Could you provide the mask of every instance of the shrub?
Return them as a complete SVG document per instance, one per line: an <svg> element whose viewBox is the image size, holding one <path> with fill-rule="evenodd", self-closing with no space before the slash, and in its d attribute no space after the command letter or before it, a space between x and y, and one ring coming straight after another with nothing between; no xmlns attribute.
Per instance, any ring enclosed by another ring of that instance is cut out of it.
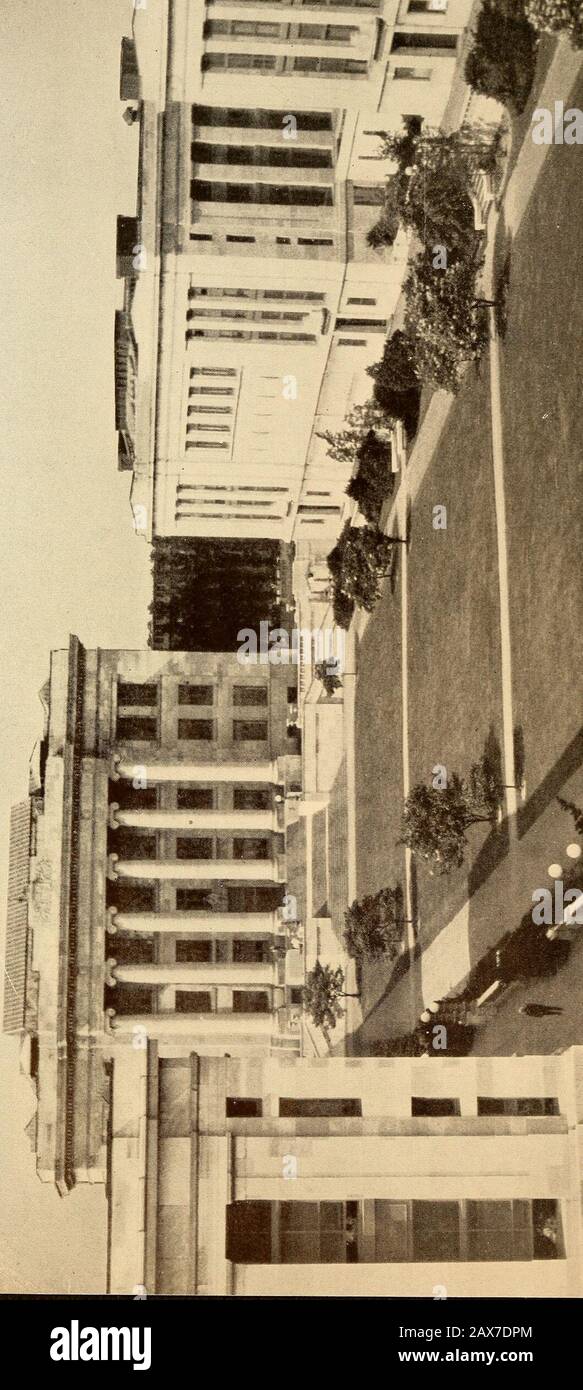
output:
<svg viewBox="0 0 583 1390"><path fill-rule="evenodd" d="M317 679L323 684L326 695L331 698L337 690L342 688L342 681L334 668L333 662L329 660L317 663L314 668L314 673Z"/></svg>
<svg viewBox="0 0 583 1390"><path fill-rule="evenodd" d="M354 901L345 914L344 940L348 954L357 960L376 959L387 956L394 960L399 953L403 942L403 929L405 925L402 890L398 887L381 889L376 895L368 895L359 901Z"/></svg>
<svg viewBox="0 0 583 1390"><path fill-rule="evenodd" d="M402 210L403 198L398 179L394 177L387 180L385 191L383 208L377 222L369 231L367 235L367 244L375 249L382 245L392 245L397 234L402 218Z"/></svg>
<svg viewBox="0 0 583 1390"><path fill-rule="evenodd" d="M390 469L390 446L376 435L375 430L370 430L363 440L357 453L358 467L356 474L350 481L346 489L347 494L357 502L363 516L374 525L378 523L385 498L394 491L394 477Z"/></svg>
<svg viewBox="0 0 583 1390"><path fill-rule="evenodd" d="M333 598L333 614L336 625L344 630L348 630L353 617L355 605L352 599L347 596L339 585L335 584Z"/></svg>
<svg viewBox="0 0 583 1390"><path fill-rule="evenodd" d="M495 809L490 783L482 774L483 763L472 765L468 780L464 781L456 774L450 774L444 787L416 785L406 800L403 813L401 842L433 866L440 875L449 873L453 867L462 867L466 844L466 833L471 824L492 822Z"/></svg>
<svg viewBox="0 0 583 1390"><path fill-rule="evenodd" d="M419 412L420 384L415 361L416 344L410 335L398 330L386 341L381 361L366 369L374 382L373 393L374 400L386 413L390 418L401 420L409 433L413 434L417 426Z"/></svg>
<svg viewBox="0 0 583 1390"><path fill-rule="evenodd" d="M580 0L526 0L525 10L527 18L536 30L549 33L566 33L575 47L583 47L583 7Z"/></svg>
<svg viewBox="0 0 583 1390"><path fill-rule="evenodd" d="M478 15L473 44L466 61L465 76L468 83L479 93L497 99L516 114L524 109L533 81L536 63L537 38L523 11L517 7L515 0L511 4L496 0L483 0L483 5Z"/></svg>
<svg viewBox="0 0 583 1390"><path fill-rule="evenodd" d="M347 521L335 548L328 557L328 564L333 576L335 597L342 595L341 604L347 600L370 612L374 607L381 593L382 579L388 571L394 540L386 536L375 526L354 527Z"/></svg>
<svg viewBox="0 0 583 1390"><path fill-rule="evenodd" d="M452 391L458 390L465 365L469 360L480 358L488 339L488 320L486 310L475 301L475 268L471 262L460 261L437 273L423 253L414 263L404 287L407 304L405 328L415 341L416 369L425 383Z"/></svg>

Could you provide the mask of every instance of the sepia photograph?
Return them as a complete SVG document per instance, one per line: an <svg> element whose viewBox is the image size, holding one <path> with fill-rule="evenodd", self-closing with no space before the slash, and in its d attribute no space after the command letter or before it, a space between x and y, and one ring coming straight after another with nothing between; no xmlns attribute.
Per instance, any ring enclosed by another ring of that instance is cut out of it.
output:
<svg viewBox="0 0 583 1390"><path fill-rule="evenodd" d="M395 1300L395 1361L532 1362L535 1307L583 1297L583 767L582 686L583 0L99 0L5 0L0 10L2 306L0 337L5 532L1 725L1 791L0 1298L61 1299L46 1363L116 1359L149 1370L155 1299L260 1300ZM501 1301L489 1335L479 1305Z"/></svg>

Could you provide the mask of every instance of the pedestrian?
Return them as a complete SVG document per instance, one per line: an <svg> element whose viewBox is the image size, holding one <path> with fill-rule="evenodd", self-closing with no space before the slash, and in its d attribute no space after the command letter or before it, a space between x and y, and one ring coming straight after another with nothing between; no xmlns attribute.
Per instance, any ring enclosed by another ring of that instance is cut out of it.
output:
<svg viewBox="0 0 583 1390"><path fill-rule="evenodd" d="M549 1015L561 1015L564 1009L560 1006L547 1005L540 1003L531 1003L520 1006L519 1011L520 1013L530 1017L541 1017Z"/></svg>

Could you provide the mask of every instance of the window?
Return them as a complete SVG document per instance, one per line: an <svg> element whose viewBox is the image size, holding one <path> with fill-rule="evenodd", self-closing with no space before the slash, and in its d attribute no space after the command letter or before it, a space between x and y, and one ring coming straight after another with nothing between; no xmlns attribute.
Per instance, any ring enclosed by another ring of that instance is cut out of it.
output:
<svg viewBox="0 0 583 1390"><path fill-rule="evenodd" d="M460 1116L460 1103L458 1099L412 1097L411 1106L411 1113L413 1117L438 1116Z"/></svg>
<svg viewBox="0 0 583 1390"><path fill-rule="evenodd" d="M185 446L187 450L198 448L198 449L213 448L228 449L229 445L227 442L210 440L195 440L197 441L188 440Z"/></svg>
<svg viewBox="0 0 583 1390"><path fill-rule="evenodd" d="M377 206L384 204L385 191L383 186L378 184L364 185L355 185L353 187L353 196L354 204L360 206Z"/></svg>
<svg viewBox="0 0 583 1390"><path fill-rule="evenodd" d="M269 856L269 844L267 838L246 836L244 837L236 837L233 841L233 858L236 860L266 860Z"/></svg>
<svg viewBox="0 0 583 1390"><path fill-rule="evenodd" d="M191 962L210 963L212 960L212 941L201 939L188 940L180 939L176 941L175 956L175 960L179 963L187 963Z"/></svg>
<svg viewBox="0 0 583 1390"><path fill-rule="evenodd" d="M299 24L299 40L316 41L323 40L341 42L349 44L353 33L358 33L358 26L326 24Z"/></svg>
<svg viewBox="0 0 583 1390"><path fill-rule="evenodd" d="M119 680L117 688L117 700L118 706L139 706L146 707L157 706L158 688L156 684L125 683Z"/></svg>
<svg viewBox="0 0 583 1390"><path fill-rule="evenodd" d="M504 1116L543 1116L556 1115L560 1113L558 1099L553 1097L529 1097L508 1098L482 1097L478 1096L477 1101L477 1115Z"/></svg>
<svg viewBox="0 0 583 1390"><path fill-rule="evenodd" d="M241 1097L226 1097L226 1118L262 1118L262 1100L259 1098Z"/></svg>
<svg viewBox="0 0 583 1390"><path fill-rule="evenodd" d="M433 70L430 68L421 68L396 66L393 73L393 77L398 80L431 80Z"/></svg>
<svg viewBox="0 0 583 1390"><path fill-rule="evenodd" d="M195 241L212 241L214 237L210 234L195 233L190 232L190 240Z"/></svg>
<svg viewBox="0 0 583 1390"><path fill-rule="evenodd" d="M408 13L415 14L435 12L439 12L446 13L448 5L448 0L409 0Z"/></svg>
<svg viewBox="0 0 583 1390"><path fill-rule="evenodd" d="M234 394L234 388L230 387L199 386L189 388L189 397L200 396L225 396L232 397Z"/></svg>
<svg viewBox="0 0 583 1390"><path fill-rule="evenodd" d="M282 894L280 889L274 886L245 884L235 887L228 887L227 892L228 911L236 913L247 912L273 912L281 903Z"/></svg>
<svg viewBox="0 0 583 1390"><path fill-rule="evenodd" d="M281 245L291 245L291 237L276 236L276 244Z"/></svg>
<svg viewBox="0 0 583 1390"><path fill-rule="evenodd" d="M186 428L188 433L199 431L205 432L228 433L230 432L230 426L204 422L198 422L194 423L188 423Z"/></svg>
<svg viewBox="0 0 583 1390"><path fill-rule="evenodd" d="M267 705L268 701L268 690L266 685L257 686L245 685L233 686L233 706L254 706Z"/></svg>
<svg viewBox="0 0 583 1390"><path fill-rule="evenodd" d="M233 941L233 961L236 963L261 963L268 959L268 943L261 940L255 940L251 938L242 938Z"/></svg>
<svg viewBox="0 0 583 1390"><path fill-rule="evenodd" d="M279 37L281 26L277 23L258 21L250 21L221 19L223 20L208 20L204 25L204 37L209 38L228 36Z"/></svg>
<svg viewBox="0 0 583 1390"><path fill-rule="evenodd" d="M155 809L158 804L158 789L156 785L150 785L146 787L134 787L131 781L121 778L113 787L111 791L111 800L116 802L123 809Z"/></svg>
<svg viewBox="0 0 583 1390"><path fill-rule="evenodd" d="M237 368L217 367L213 368L197 367L191 367L190 372L190 379L200 376L223 377L235 377L237 374ZM211 388L203 388L211 390Z"/></svg>
<svg viewBox="0 0 583 1390"><path fill-rule="evenodd" d="M244 108L236 108L205 106L193 106L192 113L194 126L219 127L235 127L276 130L281 133L287 108L281 111ZM294 112L298 129L312 131L329 131L334 128L331 113L313 111L309 112Z"/></svg>
<svg viewBox="0 0 583 1390"><path fill-rule="evenodd" d="M178 836L176 840L176 857L180 860L206 860L213 858L213 838L189 836Z"/></svg>
<svg viewBox="0 0 583 1390"><path fill-rule="evenodd" d="M265 54L227 53L222 52L214 53L207 52L202 55L201 63L202 71L220 71L229 70L271 72L275 69L277 61L275 55Z"/></svg>
<svg viewBox="0 0 583 1390"><path fill-rule="evenodd" d="M233 808L241 810L256 810L269 809L271 802L271 793L267 788L239 787L235 787L233 795Z"/></svg>
<svg viewBox="0 0 583 1390"><path fill-rule="evenodd" d="M176 891L176 910L181 911L196 911L207 912L211 910L209 899L210 890L206 889L188 888L178 888Z"/></svg>
<svg viewBox="0 0 583 1390"><path fill-rule="evenodd" d="M386 320L340 317L336 319L335 330L339 330L355 328L361 331L381 331L385 332L387 327Z"/></svg>
<svg viewBox="0 0 583 1390"><path fill-rule="evenodd" d="M337 346L349 346L354 347L367 346L367 339L357 339L339 338L337 341Z"/></svg>
<svg viewBox="0 0 583 1390"><path fill-rule="evenodd" d="M330 76L366 76L368 72L368 65L366 61L357 59L298 56L292 59L293 71L301 75L317 73Z"/></svg>
<svg viewBox="0 0 583 1390"><path fill-rule="evenodd" d="M265 183L211 181L194 178L191 182L191 196L194 201L284 206L332 206L334 201L333 187L322 187L310 184L296 186ZM227 241L255 240L253 238L227 237Z"/></svg>
<svg viewBox="0 0 583 1390"><path fill-rule="evenodd" d="M315 1098L281 1097L279 1103L279 1113L280 1117L358 1117L362 1116L362 1104L360 1099L354 1098Z"/></svg>
<svg viewBox="0 0 583 1390"><path fill-rule="evenodd" d="M426 33L420 32L396 32L393 37L392 52L413 51L413 50L422 51L431 56L438 54L442 51L455 51L457 47L457 34L445 34L437 32Z"/></svg>
<svg viewBox="0 0 583 1390"><path fill-rule="evenodd" d="M232 408L229 406L221 406L204 403L205 404L189 405L187 412L188 416L195 414L201 414L205 415L212 414L232 415Z"/></svg>
<svg viewBox="0 0 583 1390"><path fill-rule="evenodd" d="M317 238L298 237L298 245L311 246L333 246L334 242L332 238Z"/></svg>
<svg viewBox="0 0 583 1390"><path fill-rule="evenodd" d="M115 833L115 850L122 859L129 859L136 860L147 859L151 860L156 858L157 849L156 834L149 835L138 829L130 827L120 827Z"/></svg>
<svg viewBox="0 0 583 1390"><path fill-rule="evenodd" d="M212 1011L211 994L205 991L176 990L175 995L175 1011L181 1013L207 1013Z"/></svg>
<svg viewBox="0 0 583 1390"><path fill-rule="evenodd" d="M133 716L125 718L118 715L116 732L118 740L127 742L140 741L154 742L157 738L157 719L153 717Z"/></svg>
<svg viewBox="0 0 583 1390"><path fill-rule="evenodd" d="M377 301L373 298L353 297L349 297L347 301L349 305L371 306L375 307Z"/></svg>
<svg viewBox="0 0 583 1390"><path fill-rule="evenodd" d="M266 991L247 991L233 990L233 1012L238 1013L270 1013L270 1008L269 998Z"/></svg>
<svg viewBox="0 0 583 1390"><path fill-rule="evenodd" d="M227 242L238 243L255 243L255 236L239 235L233 235L227 234L226 239Z"/></svg>
<svg viewBox="0 0 583 1390"><path fill-rule="evenodd" d="M178 719L178 735L179 739L191 740L212 741L215 736L214 722L212 720L194 719Z"/></svg>
<svg viewBox="0 0 583 1390"><path fill-rule="evenodd" d="M126 880L120 879L114 882L107 881L107 899L108 905L113 905L121 912L152 912L156 910L157 893L156 884L151 882L141 883L135 880Z"/></svg>
<svg viewBox="0 0 583 1390"><path fill-rule="evenodd" d="M178 701L179 705L211 705L213 702L213 685L185 684L181 684L178 688Z"/></svg>
<svg viewBox="0 0 583 1390"><path fill-rule="evenodd" d="M214 796L213 789L196 786L186 785L188 786L178 786L176 794L176 802L177 808L184 809L212 809L214 805Z"/></svg>
<svg viewBox="0 0 583 1390"><path fill-rule="evenodd" d="M233 721L233 738L235 742L242 741L266 741L268 736L268 727L266 721L252 720L241 720L237 719Z"/></svg>

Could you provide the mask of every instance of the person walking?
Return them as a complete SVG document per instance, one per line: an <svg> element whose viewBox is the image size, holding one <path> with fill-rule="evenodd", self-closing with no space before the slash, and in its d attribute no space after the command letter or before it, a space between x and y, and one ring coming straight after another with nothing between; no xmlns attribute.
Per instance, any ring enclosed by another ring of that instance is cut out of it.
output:
<svg viewBox="0 0 583 1390"><path fill-rule="evenodd" d="M561 1015L564 1009L560 1006L546 1005L542 1003L528 1003L520 1006L518 1011L522 1014L531 1017L541 1017L551 1015Z"/></svg>

